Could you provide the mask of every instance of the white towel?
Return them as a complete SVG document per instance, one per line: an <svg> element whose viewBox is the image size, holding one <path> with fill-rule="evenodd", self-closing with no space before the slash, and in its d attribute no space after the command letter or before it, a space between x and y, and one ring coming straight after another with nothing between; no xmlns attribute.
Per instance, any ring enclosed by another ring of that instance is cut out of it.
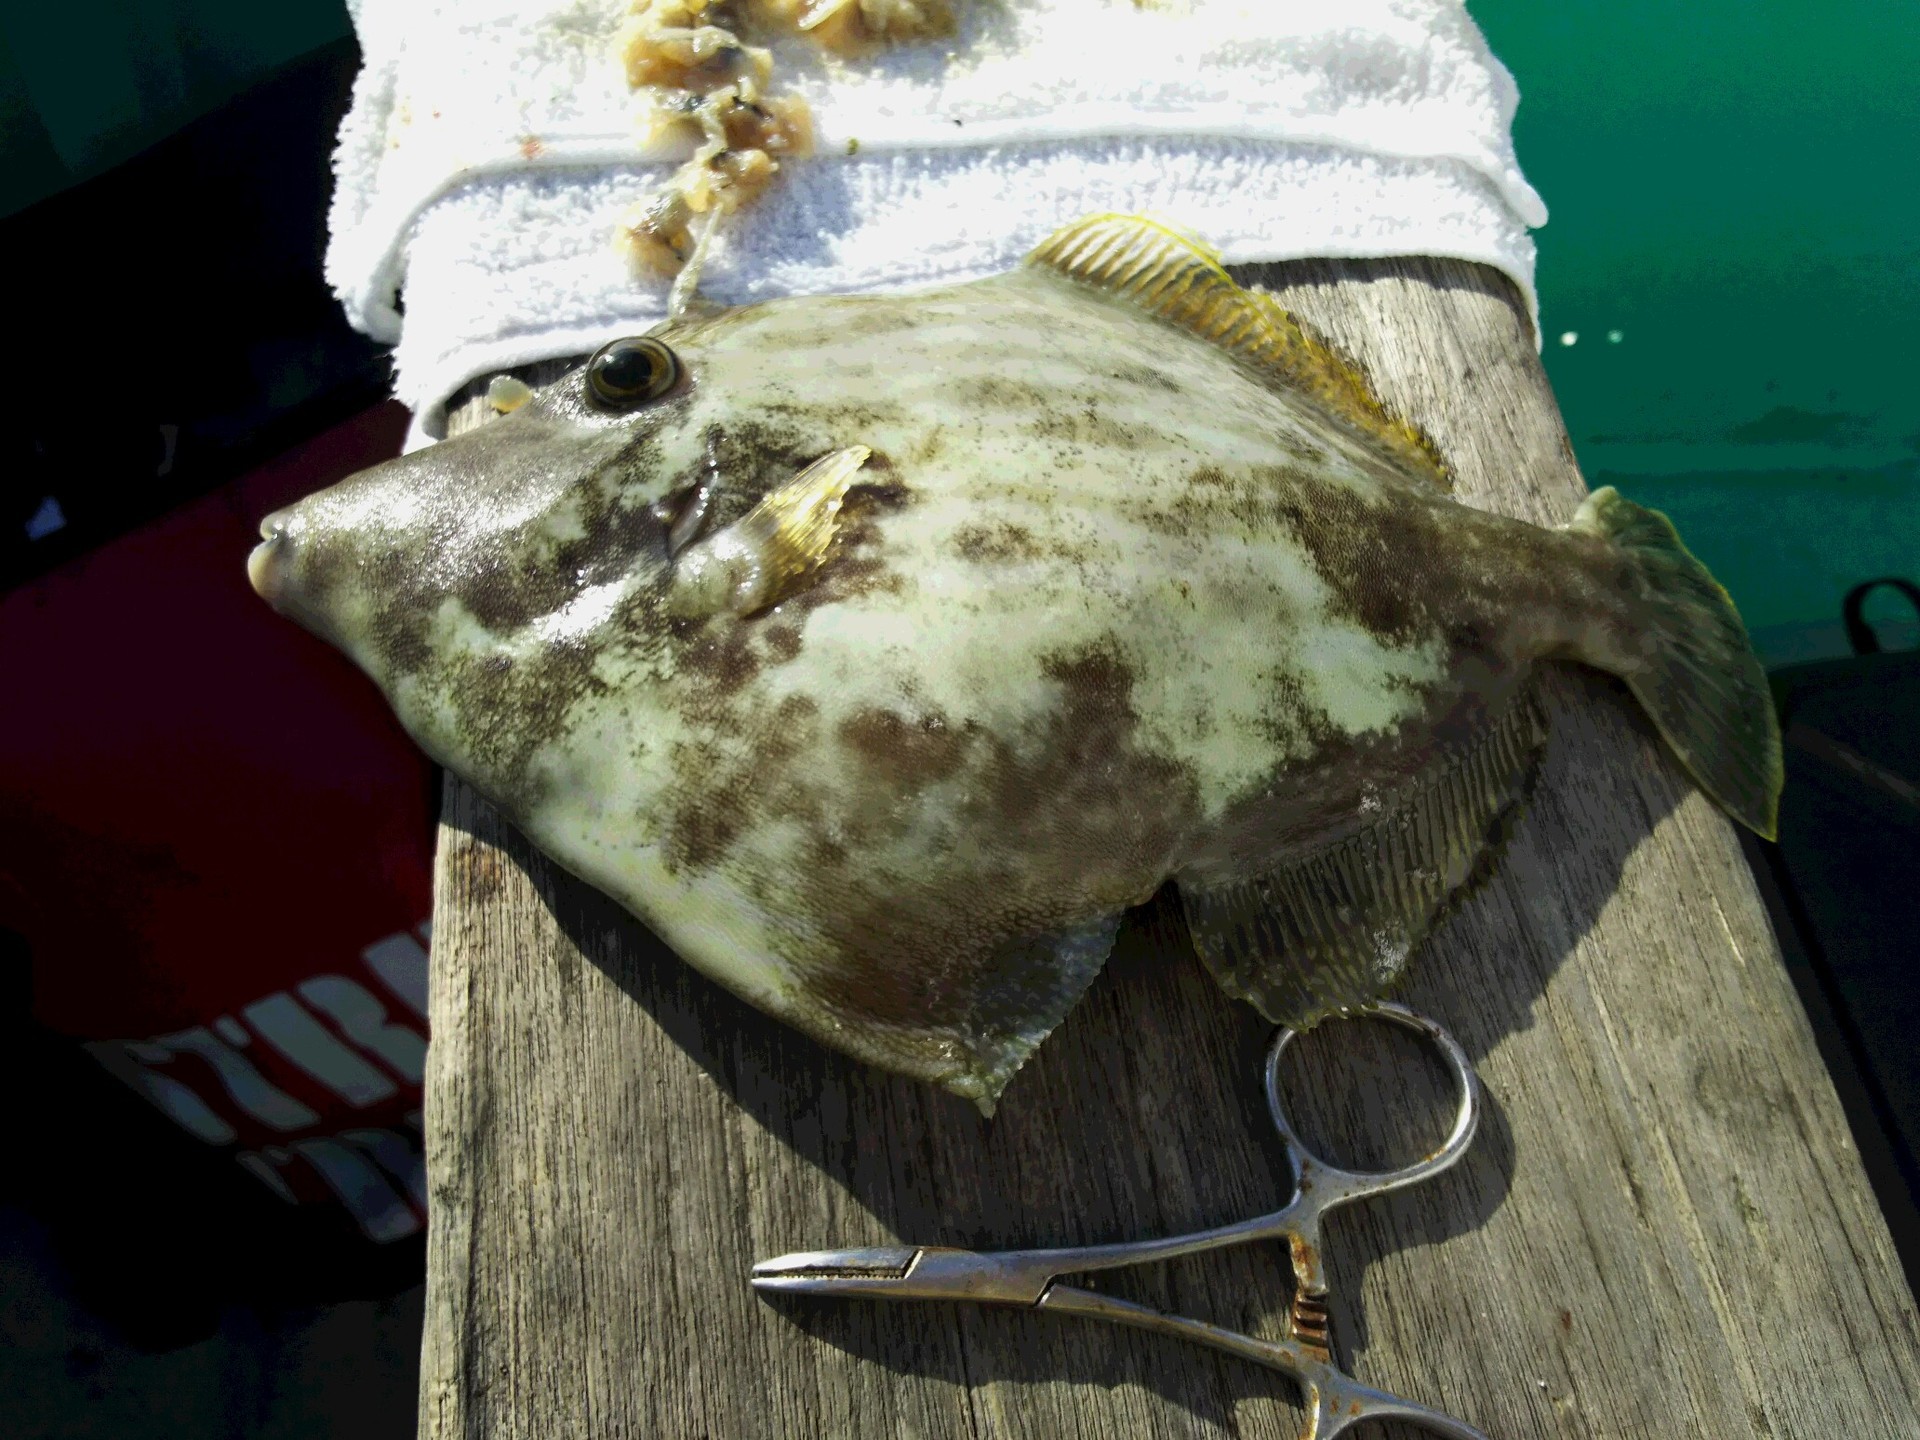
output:
<svg viewBox="0 0 1920 1440"><path fill-rule="evenodd" d="M866 62L829 62L801 41L776 43L773 91L798 93L813 107L816 155L784 161L775 185L722 228L702 280L702 293L725 302L958 281L1006 270L1056 226L1093 211L1154 212L1211 241L1230 263L1322 256L1437 255L1487 263L1511 275L1537 310L1530 228L1547 217L1514 158L1509 130L1518 90L1456 0L956 0L962 27L954 39L901 47ZM352 6L366 61L338 147L327 274L355 326L395 345L396 394L417 413L412 445L443 433L445 399L476 375L586 350L664 317L668 282L634 275L612 244L617 219L685 157L642 146L646 98L630 91L613 47L625 0L361 0Z"/></svg>

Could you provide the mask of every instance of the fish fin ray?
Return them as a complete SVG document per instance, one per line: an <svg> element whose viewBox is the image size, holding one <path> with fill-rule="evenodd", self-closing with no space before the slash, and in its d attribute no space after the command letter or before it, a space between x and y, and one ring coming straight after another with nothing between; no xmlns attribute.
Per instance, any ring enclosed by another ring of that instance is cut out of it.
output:
<svg viewBox="0 0 1920 1440"><path fill-rule="evenodd" d="M853 446L833 453L812 464L789 481L767 494L742 522L766 527L765 551L774 586L779 592L817 567L825 557L839 525L838 516L850 483L872 452L865 446Z"/></svg>
<svg viewBox="0 0 1920 1440"><path fill-rule="evenodd" d="M777 603L804 585L826 559L839 525L839 516L847 489L872 452L858 445L830 453L766 495L749 511L729 526L686 547L676 559L668 605L676 614L703 616L725 611L744 616Z"/></svg>
<svg viewBox="0 0 1920 1440"><path fill-rule="evenodd" d="M1608 485L1591 493L1564 529L1601 538L1625 555L1638 581L1647 650L1643 655L1580 656L1623 679L1695 781L1728 815L1766 839L1775 837L1784 771L1780 733L1769 684L1729 595L1685 547L1667 516L1632 503Z"/></svg>
<svg viewBox="0 0 1920 1440"><path fill-rule="evenodd" d="M1443 490L1452 489L1452 478L1431 439L1394 413L1375 394L1360 367L1308 330L1269 293L1240 286L1226 271L1216 250L1178 229L1148 217L1101 213L1057 230L1027 257L1027 261L1124 300L1229 352L1270 383L1307 396L1320 408L1383 451L1412 475Z"/></svg>
<svg viewBox="0 0 1920 1440"><path fill-rule="evenodd" d="M1210 886L1178 882L1196 950L1224 991L1254 1004L1269 1020L1302 1028L1380 999L1403 977L1420 942L1489 873L1523 812L1544 755L1546 719L1531 693L1523 693L1474 741L1452 753L1368 827L1290 860L1267 874Z"/></svg>

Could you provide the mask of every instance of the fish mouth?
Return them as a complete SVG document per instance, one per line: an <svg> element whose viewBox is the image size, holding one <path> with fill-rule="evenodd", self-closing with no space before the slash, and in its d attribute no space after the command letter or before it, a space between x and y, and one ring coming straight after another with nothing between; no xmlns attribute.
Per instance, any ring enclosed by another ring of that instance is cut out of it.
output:
<svg viewBox="0 0 1920 1440"><path fill-rule="evenodd" d="M248 577L255 591L270 604L278 608L284 591L287 568L287 551L291 548L285 511L275 511L262 519L259 529L261 543L252 548L247 561Z"/></svg>

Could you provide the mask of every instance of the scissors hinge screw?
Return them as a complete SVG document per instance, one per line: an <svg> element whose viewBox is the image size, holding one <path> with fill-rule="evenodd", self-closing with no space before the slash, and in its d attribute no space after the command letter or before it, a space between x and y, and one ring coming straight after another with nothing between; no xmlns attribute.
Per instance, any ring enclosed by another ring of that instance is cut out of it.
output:
<svg viewBox="0 0 1920 1440"><path fill-rule="evenodd" d="M1315 1351L1320 1359L1331 1362L1330 1313L1324 1298L1296 1292L1292 1301L1290 1319L1292 1338L1302 1346Z"/></svg>

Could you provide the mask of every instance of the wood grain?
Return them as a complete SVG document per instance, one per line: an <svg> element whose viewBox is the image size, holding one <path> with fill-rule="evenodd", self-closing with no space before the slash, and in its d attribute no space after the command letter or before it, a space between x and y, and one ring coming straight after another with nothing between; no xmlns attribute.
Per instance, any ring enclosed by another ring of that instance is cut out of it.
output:
<svg viewBox="0 0 1920 1440"><path fill-rule="evenodd" d="M959 1100L837 1057L753 1011L684 965L632 918L543 859L467 788L450 780L438 863L426 1115L432 1207L420 1432L430 1440L504 1436L1294 1437L1300 1419L1281 1376L1166 1339L1032 1313L959 1307L759 1301L746 1284L753 1259L800 1248L896 1241L996 1246L1130 1239L1240 1218L1275 1205L1287 1188L1257 1089L1265 1027L1204 977L1167 895L1131 917L1106 975L1016 1080L991 1124ZM1920 1325L1730 825L1683 780L1617 685L1567 669L1544 685L1555 730L1541 791L1498 874L1433 941L1403 998L1453 1028L1476 1060L1490 1102L1480 1138L1460 1167L1435 1183L1334 1217L1328 1235L1336 1342L1344 1363L1369 1382L1451 1410L1498 1437L1913 1437L1920 1412ZM1388 398L1432 432L1472 503L1549 523L1569 516L1584 489L1515 292L1495 272L1455 262L1407 260L1263 266L1258 278L1367 363ZM1431 1064L1381 1027L1347 1024L1311 1035L1290 1078L1313 1135L1356 1162L1401 1159L1437 1136L1446 1102ZM1279 1335L1287 1297L1281 1256L1256 1247L1111 1278L1120 1294L1265 1335Z"/></svg>

